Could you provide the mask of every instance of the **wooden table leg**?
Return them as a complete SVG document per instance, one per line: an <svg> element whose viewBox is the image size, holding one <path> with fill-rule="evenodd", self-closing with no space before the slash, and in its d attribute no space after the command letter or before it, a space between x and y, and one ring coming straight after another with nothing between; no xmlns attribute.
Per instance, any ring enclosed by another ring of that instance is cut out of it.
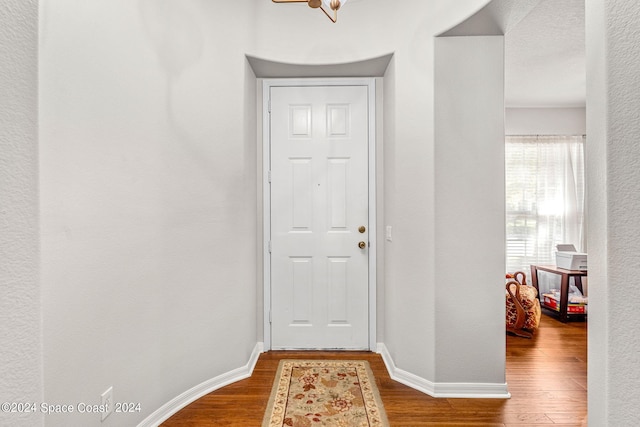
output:
<svg viewBox="0 0 640 427"><path fill-rule="evenodd" d="M537 267L535 265L531 265L531 274L532 286L536 289L537 293L537 297L541 302L542 300L539 290L538 283Z"/></svg>
<svg viewBox="0 0 640 427"><path fill-rule="evenodd" d="M567 311L568 309L568 300L569 278L569 274L561 274L561 278L560 301L560 322L566 323L568 319Z"/></svg>

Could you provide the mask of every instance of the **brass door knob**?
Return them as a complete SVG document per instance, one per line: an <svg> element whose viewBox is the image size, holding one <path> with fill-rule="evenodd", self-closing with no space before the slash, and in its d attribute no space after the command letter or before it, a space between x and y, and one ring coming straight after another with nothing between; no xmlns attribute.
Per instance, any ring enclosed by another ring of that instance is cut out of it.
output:
<svg viewBox="0 0 640 427"><path fill-rule="evenodd" d="M362 241L361 240L358 244L358 247L361 249L365 249L366 247L366 242Z"/></svg>
<svg viewBox="0 0 640 427"><path fill-rule="evenodd" d="M364 226L360 226L358 229L359 232L361 233L365 233L366 229L366 227Z"/></svg>

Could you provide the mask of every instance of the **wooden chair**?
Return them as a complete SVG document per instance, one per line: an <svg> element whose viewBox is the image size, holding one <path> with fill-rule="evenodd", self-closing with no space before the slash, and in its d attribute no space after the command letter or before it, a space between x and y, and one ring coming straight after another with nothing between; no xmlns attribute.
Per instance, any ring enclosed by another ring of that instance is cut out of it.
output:
<svg viewBox="0 0 640 427"><path fill-rule="evenodd" d="M506 331L521 337L532 338L535 330L539 325L541 313L540 302L537 297L537 291L534 287L526 285L526 273L518 271L513 276L513 280L508 281L506 285Z"/></svg>

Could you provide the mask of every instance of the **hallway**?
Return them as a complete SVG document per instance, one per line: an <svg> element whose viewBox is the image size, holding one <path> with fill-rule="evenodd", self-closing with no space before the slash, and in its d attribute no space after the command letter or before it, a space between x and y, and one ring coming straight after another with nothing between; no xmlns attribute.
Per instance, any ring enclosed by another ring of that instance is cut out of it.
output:
<svg viewBox="0 0 640 427"><path fill-rule="evenodd" d="M368 360L374 373L387 414L392 427L417 427L421 426L444 427L525 427L558 425L566 427L586 426L587 412L587 322L562 323L544 314L537 335L531 340L507 335L507 380L512 399L436 399L391 380L379 354L358 352L335 353L317 352L269 352L261 355L252 377L211 393L188 406L164 423L164 427L207 426L235 426L239 427L260 426L279 360L283 358L335 358Z"/></svg>

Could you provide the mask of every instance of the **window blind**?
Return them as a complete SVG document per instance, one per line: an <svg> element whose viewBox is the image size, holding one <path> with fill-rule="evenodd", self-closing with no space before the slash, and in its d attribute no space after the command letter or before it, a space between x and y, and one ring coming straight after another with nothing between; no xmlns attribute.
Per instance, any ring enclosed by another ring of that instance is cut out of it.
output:
<svg viewBox="0 0 640 427"><path fill-rule="evenodd" d="M561 243L573 243L579 251L586 251L585 214L585 181L584 136L507 136L505 149L506 191L506 262L509 273L520 270L529 271L530 264L545 265L555 265L555 245Z"/></svg>

